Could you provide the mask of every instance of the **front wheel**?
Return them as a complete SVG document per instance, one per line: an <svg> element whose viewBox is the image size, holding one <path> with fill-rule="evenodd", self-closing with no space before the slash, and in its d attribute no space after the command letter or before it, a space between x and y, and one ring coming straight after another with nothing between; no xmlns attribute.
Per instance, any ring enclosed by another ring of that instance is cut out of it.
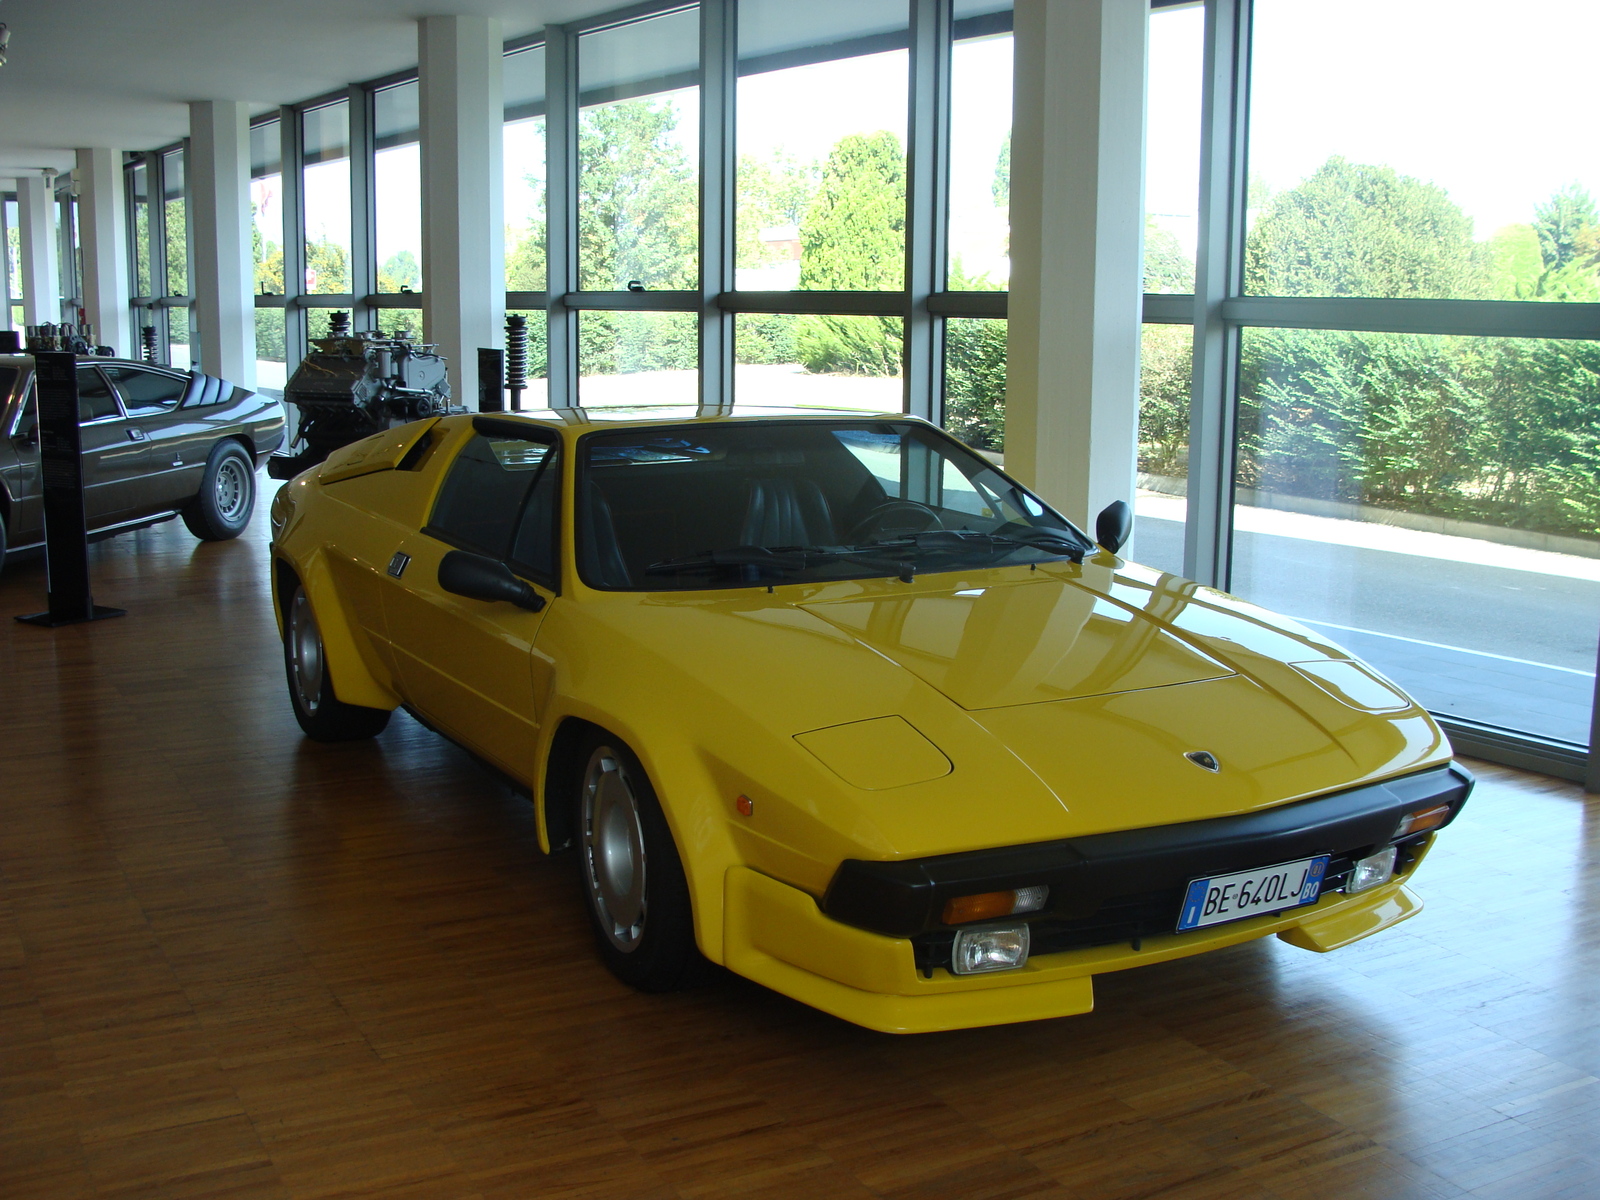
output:
<svg viewBox="0 0 1600 1200"><path fill-rule="evenodd" d="M207 463L199 492L180 510L184 521L191 533L202 540L219 541L239 537L250 521L255 499L255 469L252 459L237 442L227 441L214 446Z"/></svg>
<svg viewBox="0 0 1600 1200"><path fill-rule="evenodd" d="M636 757L619 741L598 734L590 740L576 807L583 889L588 912L602 959L617 978L645 992L671 991L688 983L699 961L686 878L671 833L652 788Z"/></svg>
<svg viewBox="0 0 1600 1200"><path fill-rule="evenodd" d="M306 735L317 741L332 742L359 740L374 737L386 727L391 715L390 711L343 703L335 696L327 666L322 639L304 585L297 585L284 614L284 654L288 687L297 720Z"/></svg>

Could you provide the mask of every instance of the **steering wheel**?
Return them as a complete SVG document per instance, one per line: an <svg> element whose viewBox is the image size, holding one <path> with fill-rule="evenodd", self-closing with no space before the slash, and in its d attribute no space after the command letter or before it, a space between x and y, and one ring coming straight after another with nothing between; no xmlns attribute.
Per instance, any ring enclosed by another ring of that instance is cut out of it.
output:
<svg viewBox="0 0 1600 1200"><path fill-rule="evenodd" d="M887 535L900 535L944 528L938 512L927 505L908 499L890 499L878 505L863 516L846 534L847 541L853 544L877 539Z"/></svg>

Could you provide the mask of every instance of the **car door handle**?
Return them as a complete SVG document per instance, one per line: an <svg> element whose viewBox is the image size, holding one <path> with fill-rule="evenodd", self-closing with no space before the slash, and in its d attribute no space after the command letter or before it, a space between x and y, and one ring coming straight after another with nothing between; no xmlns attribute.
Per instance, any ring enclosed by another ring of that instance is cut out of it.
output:
<svg viewBox="0 0 1600 1200"><path fill-rule="evenodd" d="M129 427L126 431L128 437L131 441L138 442L147 440L147 435L142 429L134 427Z"/></svg>

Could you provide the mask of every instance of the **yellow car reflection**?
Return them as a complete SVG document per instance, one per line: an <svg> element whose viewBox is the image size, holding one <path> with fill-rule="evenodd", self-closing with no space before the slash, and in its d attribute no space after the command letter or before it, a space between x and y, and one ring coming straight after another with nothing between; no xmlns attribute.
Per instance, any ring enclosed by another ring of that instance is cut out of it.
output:
<svg viewBox="0 0 1600 1200"><path fill-rule="evenodd" d="M1389 681L1316 633L1222 593L1117 558L1128 518L1114 505L1091 539L978 455L917 419L845 413L696 415L666 408L448 417L406 425L348 447L285 486L272 506L274 580L291 702L306 734L325 741L374 736L398 706L529 787L545 849L575 851L600 957L620 978L649 991L680 986L703 957L806 1003L873 1029L912 1033L1088 1012L1095 976L1274 934L1307 950L1331 950L1405 919L1420 906L1404 883L1472 788L1435 723Z"/></svg>

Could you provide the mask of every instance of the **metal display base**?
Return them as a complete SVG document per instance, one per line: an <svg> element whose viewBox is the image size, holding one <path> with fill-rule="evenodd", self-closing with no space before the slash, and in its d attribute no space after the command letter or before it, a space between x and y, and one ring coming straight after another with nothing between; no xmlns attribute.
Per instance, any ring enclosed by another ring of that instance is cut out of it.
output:
<svg viewBox="0 0 1600 1200"><path fill-rule="evenodd" d="M127 610L93 604L91 612L86 615L55 614L49 611L25 615L19 615L15 619L20 622L50 628L118 617L126 615Z"/></svg>

